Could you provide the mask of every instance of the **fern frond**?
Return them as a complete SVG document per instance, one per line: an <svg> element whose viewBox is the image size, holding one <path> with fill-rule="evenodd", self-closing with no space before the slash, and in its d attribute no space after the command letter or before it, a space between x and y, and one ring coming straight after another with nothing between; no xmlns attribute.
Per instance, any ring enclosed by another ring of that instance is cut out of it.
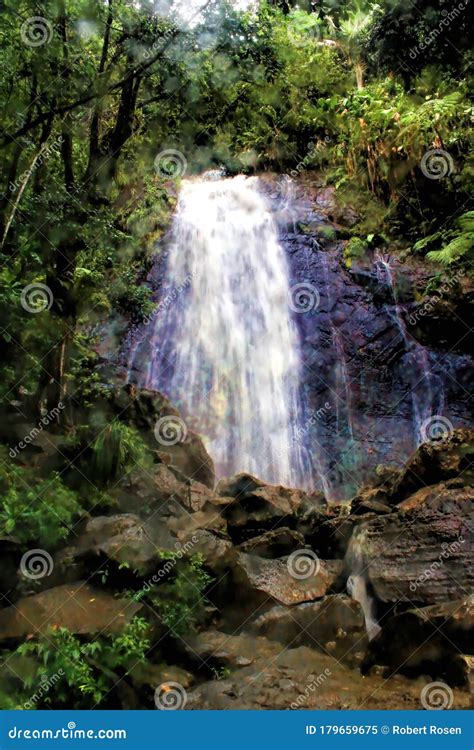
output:
<svg viewBox="0 0 474 750"><path fill-rule="evenodd" d="M433 243L441 237L442 233L439 231L433 234L426 237L416 242L413 247L413 252L419 252L424 249L429 245Z"/></svg>
<svg viewBox="0 0 474 750"><path fill-rule="evenodd" d="M97 478L104 481L116 478L130 466L142 462L146 454L146 448L139 434L132 428L116 420L115 420L103 429L92 445L93 454L91 464L92 471Z"/></svg>
<svg viewBox="0 0 474 750"><path fill-rule="evenodd" d="M456 91L451 93L440 99L430 99L422 104L419 109L419 115L422 117L426 115L438 116L447 119L453 117L458 114L459 105L463 97L460 92Z"/></svg>
<svg viewBox="0 0 474 750"><path fill-rule="evenodd" d="M440 263L447 266L458 260L462 257L467 255L474 246L474 234L461 234L453 239L444 247L440 250L429 252L426 257L431 261Z"/></svg>
<svg viewBox="0 0 474 750"><path fill-rule="evenodd" d="M468 233L474 233L474 211L469 211L459 216L456 222L459 227L463 232Z"/></svg>

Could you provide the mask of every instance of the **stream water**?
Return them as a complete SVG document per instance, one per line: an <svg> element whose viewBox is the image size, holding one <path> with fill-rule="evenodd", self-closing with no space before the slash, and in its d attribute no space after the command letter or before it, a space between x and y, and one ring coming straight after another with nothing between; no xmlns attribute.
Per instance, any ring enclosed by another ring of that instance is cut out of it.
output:
<svg viewBox="0 0 474 750"><path fill-rule="evenodd" d="M367 581L367 567L364 554L364 530L361 526L356 528L351 538L347 552L345 561L347 570L351 571L346 583L348 594L360 604L364 615L366 628L369 639L371 640L379 633L381 629L376 619L375 610L375 603L373 598L369 593Z"/></svg>

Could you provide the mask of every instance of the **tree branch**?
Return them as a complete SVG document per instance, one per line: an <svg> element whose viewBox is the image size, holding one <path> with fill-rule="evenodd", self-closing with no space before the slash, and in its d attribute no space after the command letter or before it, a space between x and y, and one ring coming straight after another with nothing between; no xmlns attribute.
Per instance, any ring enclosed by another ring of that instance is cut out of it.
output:
<svg viewBox="0 0 474 750"><path fill-rule="evenodd" d="M162 46L148 61L144 61L132 67L122 79L108 87L104 93L96 91L85 93L74 102L57 108L41 115L37 117L29 123L20 128L13 134L5 134L2 139L1 144L3 147L8 145L24 135L32 129L41 124L51 116L64 115L96 99L123 87L129 80L138 76L142 77L144 72L152 66L168 48L177 36L181 33L181 29L176 29ZM210 4L213 0L207 0L205 3L189 20L191 20L204 11Z"/></svg>

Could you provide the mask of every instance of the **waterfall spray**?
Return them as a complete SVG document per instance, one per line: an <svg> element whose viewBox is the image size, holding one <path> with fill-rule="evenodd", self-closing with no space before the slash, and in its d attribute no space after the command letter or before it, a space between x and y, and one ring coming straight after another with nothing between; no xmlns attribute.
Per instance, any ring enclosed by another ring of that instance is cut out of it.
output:
<svg viewBox="0 0 474 750"><path fill-rule="evenodd" d="M220 476L243 471L253 473L271 483L312 488L313 482L303 446L297 438L302 412L299 395L300 377L299 340L290 305L289 275L284 252L278 241L277 230L265 198L259 190L258 179L240 176L228 179L190 179L183 182L173 226L162 295L170 304L159 304L151 337L147 334L142 343L149 348L146 367L138 376L138 385L164 391L178 407L185 419L203 435ZM144 359L140 344L134 352L133 360Z"/></svg>

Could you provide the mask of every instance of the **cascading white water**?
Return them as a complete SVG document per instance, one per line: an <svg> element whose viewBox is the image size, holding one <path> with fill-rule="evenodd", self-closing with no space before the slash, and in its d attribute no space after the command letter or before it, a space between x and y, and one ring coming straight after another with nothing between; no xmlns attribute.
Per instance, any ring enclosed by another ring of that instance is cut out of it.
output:
<svg viewBox="0 0 474 750"><path fill-rule="evenodd" d="M359 526L354 532L350 541L346 557L346 566L351 572L347 580L346 587L350 596L360 604L364 615L367 633L370 641L380 632L381 628L376 620L375 611L375 603L368 591L366 576L366 566L364 556L364 528Z"/></svg>
<svg viewBox="0 0 474 750"><path fill-rule="evenodd" d="M163 294L166 304L160 303L154 323L149 362L140 385L164 391L180 409L184 418L204 436L220 476L246 471L257 475L268 482L292 486L311 486L311 480L303 465L302 448L295 437L300 423L299 382L300 361L298 333L291 316L289 278L285 255L278 241L276 228L264 196L259 192L258 179L240 176L221 180L191 179L183 182L173 226Z"/></svg>

